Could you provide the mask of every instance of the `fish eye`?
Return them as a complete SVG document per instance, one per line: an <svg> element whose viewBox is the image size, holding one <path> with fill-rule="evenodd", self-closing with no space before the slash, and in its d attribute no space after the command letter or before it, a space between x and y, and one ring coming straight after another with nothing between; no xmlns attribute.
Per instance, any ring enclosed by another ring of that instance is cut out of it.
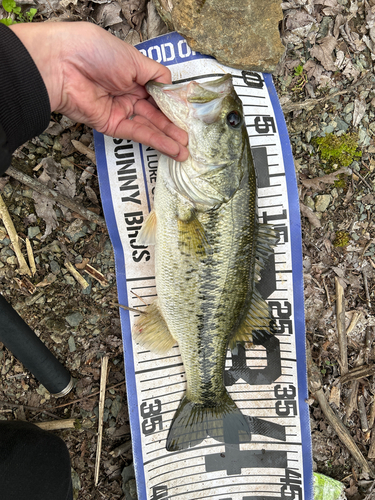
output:
<svg viewBox="0 0 375 500"><path fill-rule="evenodd" d="M242 120L241 116L237 111L233 110L234 111L229 112L226 118L227 120L228 125L232 128L240 128L238 127L242 124Z"/></svg>

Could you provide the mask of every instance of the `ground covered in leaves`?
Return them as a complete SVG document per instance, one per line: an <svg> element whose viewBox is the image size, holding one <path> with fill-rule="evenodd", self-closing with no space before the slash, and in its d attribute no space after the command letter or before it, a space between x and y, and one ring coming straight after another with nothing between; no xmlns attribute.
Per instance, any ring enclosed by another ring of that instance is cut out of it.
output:
<svg viewBox="0 0 375 500"><path fill-rule="evenodd" d="M375 0L293 0L282 4L284 15L281 32L286 52L276 71L274 78L287 123L294 155L301 204L304 260L306 328L313 359L321 374L324 393L337 416L343 421L366 460L374 467L375 437L371 431L375 417L374 351L375 321L374 291L375 283L375 138L375 76L373 70L375 55ZM17 273L18 263L5 228L0 226L0 291L47 345L68 368L77 381L74 392L56 401L0 343L0 419L23 419L34 422L75 418L76 429L58 431L67 444L71 454L76 494L81 499L135 499L129 426L126 403L121 335L118 311L113 252L103 220L94 160L92 131L57 114L45 133L22 146L14 155L13 166L100 217L89 221L78 211L53 202L10 175L1 180L1 193L15 225L24 253L27 237L31 243L35 259L35 275L23 277ZM145 0L97 1L65 0L30 0L22 9L38 8L33 21L84 20L96 23L132 44L167 32L152 2ZM314 396L310 400L314 463L317 470L344 482L350 499L371 498L372 479L361 471L324 416ZM98 397L101 357L110 356L104 415L103 447L98 488L93 487L98 415ZM344 289L347 335L346 362L338 346L335 306L337 280ZM362 378L341 379L345 363L350 371L363 367ZM69 263L79 271L86 285L71 274Z"/></svg>

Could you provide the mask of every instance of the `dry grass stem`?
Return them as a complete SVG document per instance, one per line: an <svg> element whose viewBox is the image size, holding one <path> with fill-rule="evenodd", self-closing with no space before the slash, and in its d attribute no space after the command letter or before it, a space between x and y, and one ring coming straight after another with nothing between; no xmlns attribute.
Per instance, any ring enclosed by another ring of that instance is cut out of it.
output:
<svg viewBox="0 0 375 500"><path fill-rule="evenodd" d="M87 289L85 288L89 287L89 284L74 267L68 260L65 260L64 265L66 268L72 275L82 287L83 289Z"/></svg>
<svg viewBox="0 0 375 500"><path fill-rule="evenodd" d="M98 436L97 445L95 466L94 481L95 486L97 486L99 479L99 472L101 452L102 445L103 425L104 406L105 400L106 387L108 371L108 365L109 357L105 355L102 359L101 369L100 390L99 403Z"/></svg>
<svg viewBox="0 0 375 500"><path fill-rule="evenodd" d="M32 275L33 277L36 273L36 266L33 251L32 246L29 239L30 238L26 238L26 246L28 257L28 259Z"/></svg>
<svg viewBox="0 0 375 500"><path fill-rule="evenodd" d="M26 274L31 277L31 272L23 255L20 248L19 242L18 235L16 231L12 220L3 199L0 194L0 217L3 221L3 222L13 246L14 251L17 257L19 265L19 274Z"/></svg>
<svg viewBox="0 0 375 500"><path fill-rule="evenodd" d="M35 425L44 430L48 430L49 431L53 430L70 429L75 429L77 424L77 419L72 418L70 419L65 419L46 422L35 423Z"/></svg>
<svg viewBox="0 0 375 500"><path fill-rule="evenodd" d="M344 291L339 279L335 276L336 298L336 317L337 327L340 358L341 374L344 375L348 372L347 343L347 338L345 324L345 304Z"/></svg>

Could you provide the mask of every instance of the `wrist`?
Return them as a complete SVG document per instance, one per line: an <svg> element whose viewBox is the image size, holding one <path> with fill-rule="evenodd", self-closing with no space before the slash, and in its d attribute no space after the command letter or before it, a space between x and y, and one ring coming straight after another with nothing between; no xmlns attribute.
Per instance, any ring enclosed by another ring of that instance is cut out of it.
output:
<svg viewBox="0 0 375 500"><path fill-rule="evenodd" d="M54 40L54 23L18 23L9 27L17 36L26 48L34 62L45 84L48 94L50 103L51 111L58 109L61 100L62 82L62 72L58 57L59 47L58 40Z"/></svg>

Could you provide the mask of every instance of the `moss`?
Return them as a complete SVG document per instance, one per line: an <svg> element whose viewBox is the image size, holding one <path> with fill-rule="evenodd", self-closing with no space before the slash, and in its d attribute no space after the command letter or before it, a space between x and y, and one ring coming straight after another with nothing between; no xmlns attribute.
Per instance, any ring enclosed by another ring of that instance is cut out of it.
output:
<svg viewBox="0 0 375 500"><path fill-rule="evenodd" d="M341 230L336 232L335 238L333 242L333 245L336 247L345 247L349 244L350 238L350 234L345 231Z"/></svg>
<svg viewBox="0 0 375 500"><path fill-rule="evenodd" d="M362 156L362 152L358 150L358 134L354 133L349 133L338 136L333 133L329 133L325 137L315 138L314 141L318 148L321 160L326 163L325 172L331 172L340 167L347 167L354 161Z"/></svg>

